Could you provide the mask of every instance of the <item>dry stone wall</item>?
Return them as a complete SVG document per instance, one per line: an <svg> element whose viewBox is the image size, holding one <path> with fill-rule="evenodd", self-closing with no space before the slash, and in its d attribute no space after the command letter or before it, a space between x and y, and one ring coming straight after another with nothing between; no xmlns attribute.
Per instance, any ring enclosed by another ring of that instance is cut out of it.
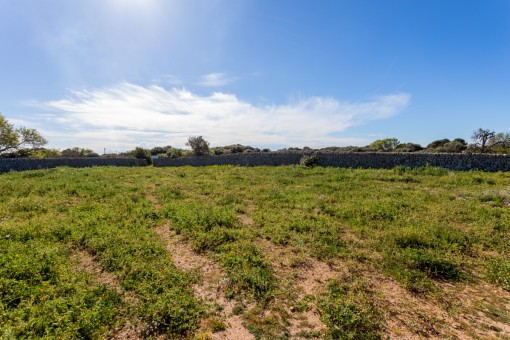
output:
<svg viewBox="0 0 510 340"><path fill-rule="evenodd" d="M375 168L389 169L398 166L403 166L413 168L427 165L462 171L472 170L476 169L493 172L498 171L510 171L510 155L464 154L454 154L398 153L317 153L318 165L326 167ZM304 153L238 153L222 155L199 157L193 157L173 159L165 158L154 159L154 166L161 167L193 166L228 165L253 166L271 166L299 164ZM83 158L27 159L0 159L0 173L11 171L33 170L66 166L77 168L99 166L146 166L147 162L143 159L125 158L110 159L102 158Z"/></svg>
<svg viewBox="0 0 510 340"><path fill-rule="evenodd" d="M18 158L12 159L8 158L4 159L0 158L0 173L7 172L12 170L16 171L31 170L54 168L60 166L66 166L78 168L100 166L146 166L148 162L144 159L124 158L64 158L42 159L30 159Z"/></svg>
<svg viewBox="0 0 510 340"><path fill-rule="evenodd" d="M442 153L438 154L416 153L317 153L318 165L328 167L373 168L380 168L389 169L399 166L414 168L427 165L449 169L466 171L475 169L493 172L498 171L510 171L510 155L466 154L452 154ZM262 166L290 165L299 163L304 154L300 153L238 153L222 155L173 159L165 158L154 159L154 165L158 167L179 166L198 166L221 165Z"/></svg>

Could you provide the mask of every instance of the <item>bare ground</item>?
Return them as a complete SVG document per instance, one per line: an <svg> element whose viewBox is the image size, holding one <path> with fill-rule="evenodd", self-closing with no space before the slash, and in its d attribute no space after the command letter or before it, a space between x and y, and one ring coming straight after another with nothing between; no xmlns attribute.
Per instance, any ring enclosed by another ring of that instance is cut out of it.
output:
<svg viewBox="0 0 510 340"><path fill-rule="evenodd" d="M320 319L320 311L312 300L307 302L311 307L309 310L301 311L294 307L298 303L308 297L314 297L319 295L325 287L326 282L345 270L340 264L330 265L316 260L302 253L300 250L277 245L268 240L262 238L258 240L258 245L266 258L271 262L273 268L287 290L294 292L286 298L284 305L285 312L289 317L285 320L288 324L287 330L292 338L301 338L300 334L324 334L326 327ZM250 201L246 213L238 216L240 222L245 225L251 227L255 227L254 222L250 215L254 208L254 206Z"/></svg>
<svg viewBox="0 0 510 340"><path fill-rule="evenodd" d="M83 250L75 249L72 254L71 258L75 260L75 270L81 270L95 277L96 283L103 284L123 295L124 300L133 304L138 303L135 295L129 292L124 291L121 287L119 279L115 274L107 272L104 269L94 256ZM128 340L142 339L141 332L142 334L143 325L135 325L130 320L126 320L123 327L113 332L108 338L113 339L130 339Z"/></svg>
<svg viewBox="0 0 510 340"><path fill-rule="evenodd" d="M421 296L409 292L393 279L369 267L362 269L362 275L379 298L377 303L385 316L385 333L389 338L396 339L444 338L455 339L510 339L510 293L500 288L486 283L461 285L441 284L444 294L440 295L441 302L429 296ZM267 239L261 239L259 244L264 254L272 263L277 275L297 292L294 303L308 295L318 296L324 289L327 281L346 274L349 270L346 265L339 262L329 264L314 259L290 247L276 245ZM319 317L320 312L315 306L312 310L303 314L289 312L292 317L289 328L292 338L302 331L317 330L323 335L325 328ZM246 213L239 215L240 222L248 226L255 227L254 223L249 214L254 206L250 204ZM352 232L346 232L346 241L353 243L363 243ZM381 254L371 253L367 257L377 259ZM309 327L304 329L302 325Z"/></svg>
<svg viewBox="0 0 510 340"><path fill-rule="evenodd" d="M183 237L170 230L169 225L165 224L156 228L156 232L165 243L168 251L171 255L175 266L183 271L196 273L200 276L201 280L193 286L194 294L208 303L212 309L215 305L227 327L225 331L217 332L213 333L208 324L207 319L202 324L199 333L210 332L212 339L254 339L254 337L243 325L242 319L240 315L233 315L233 309L236 304L236 300L230 300L225 297L225 290L227 282L226 274L217 263L207 257L196 253Z"/></svg>
<svg viewBox="0 0 510 340"><path fill-rule="evenodd" d="M510 338L510 326L504 321L510 319L510 294L499 288L486 284L463 284L454 285L446 283L440 284L442 292L435 296L414 294L408 291L393 279L371 269L367 269L362 273L369 284L379 295L378 307L385 313L385 332L391 339L420 339L425 337L455 339L483 339ZM490 306L496 308L496 317L490 314Z"/></svg>
<svg viewBox="0 0 510 340"><path fill-rule="evenodd" d="M326 327L320 319L320 311L312 300L307 303L312 307L306 311L298 311L294 306L307 297L317 297L325 288L327 281L336 277L344 270L341 266L332 266L309 257L305 257L298 251L289 247L279 246L265 239L260 239L259 244L265 256L273 264L273 268L284 285L294 292L289 298L285 308L290 317L287 321L289 324L288 330L290 334L291 338L300 338L299 333L307 333L314 332L320 334L324 334Z"/></svg>
<svg viewBox="0 0 510 340"><path fill-rule="evenodd" d="M426 338L469 339L510 339L510 293L498 287L484 283L459 285L441 284L444 293L439 301L429 296L421 296L409 292L393 279L367 267L362 274L365 279L378 296L377 306L383 311L385 319L385 334L392 339L419 339ZM320 317L320 310L312 303L312 308L307 311L295 311L291 306L309 296L317 296L324 291L326 282L349 272L346 266L339 262L327 263L314 259L291 247L277 245L265 239L260 239L259 245L264 254L271 262L276 273L292 293L284 304L287 317L287 330L291 338L300 338L300 334L314 333L324 335L326 328ZM167 226L162 226L157 229L158 233L167 244L167 248L172 255L176 266L187 271L198 271L203 279L194 289L196 294L212 304L223 307L223 317L228 325L227 331L212 333L212 339L252 339L253 337L243 325L241 316L231 314L235 302L226 299L223 292L226 280L225 275L219 265L210 259L194 252L189 244L183 238L172 233ZM250 215L254 208L253 204L249 202L246 213L238 215L240 222L247 226L256 227ZM347 232L346 236L352 242L361 242L352 234ZM148 197L158 207L155 197ZM372 254L368 257L377 257L379 254Z"/></svg>

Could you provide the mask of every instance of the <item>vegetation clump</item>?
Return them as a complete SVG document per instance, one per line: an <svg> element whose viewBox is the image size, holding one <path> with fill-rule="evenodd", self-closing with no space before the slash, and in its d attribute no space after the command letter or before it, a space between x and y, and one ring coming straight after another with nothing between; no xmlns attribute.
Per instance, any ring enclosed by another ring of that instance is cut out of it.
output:
<svg viewBox="0 0 510 340"><path fill-rule="evenodd" d="M304 155L300 160L300 165L302 165L308 167L313 167L318 165L319 157L318 155Z"/></svg>
<svg viewBox="0 0 510 340"><path fill-rule="evenodd" d="M373 293L362 279L354 274L353 276L345 278L341 281L335 280L328 283L327 292L320 306L324 313L322 318L329 327L327 337L333 339L383 339L382 332L381 315L375 304Z"/></svg>

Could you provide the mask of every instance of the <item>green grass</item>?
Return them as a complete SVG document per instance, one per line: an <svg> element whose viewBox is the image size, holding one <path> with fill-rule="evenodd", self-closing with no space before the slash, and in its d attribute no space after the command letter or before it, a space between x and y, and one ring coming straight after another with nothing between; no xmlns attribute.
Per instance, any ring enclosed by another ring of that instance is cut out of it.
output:
<svg viewBox="0 0 510 340"><path fill-rule="evenodd" d="M510 207L510 173L455 172L429 167L417 169L363 170L292 166L282 167L254 167L215 166L195 168L100 168L78 169L65 168L0 174L0 338L91 338L106 337L119 331L127 321L138 326L145 336L164 334L170 337L190 337L207 317L207 306L193 294L194 273L186 273L176 268L162 241L155 232L155 227L170 222L169 227L186 238L197 252L216 261L227 274L229 295L255 301L256 310L236 309L259 338L284 338L288 336L284 306L290 293L282 291L281 278L259 244L262 238L320 261L353 261L394 279L409 292L440 302L442 284L459 285L490 282L510 291ZM330 338L380 338L384 327L383 313L374 301L376 295L360 275L350 278L340 277L323 287L324 293L317 301ZM103 270L116 278L121 289L100 282L96 274L81 268L74 255L78 250L88 253ZM315 302L289 302L299 312L313 310ZM240 214L251 216L253 224L242 224ZM272 310L262 320L256 319L263 309ZM220 332L224 325L221 320L215 320L215 329ZM147 198L151 194L159 201L159 208Z"/></svg>

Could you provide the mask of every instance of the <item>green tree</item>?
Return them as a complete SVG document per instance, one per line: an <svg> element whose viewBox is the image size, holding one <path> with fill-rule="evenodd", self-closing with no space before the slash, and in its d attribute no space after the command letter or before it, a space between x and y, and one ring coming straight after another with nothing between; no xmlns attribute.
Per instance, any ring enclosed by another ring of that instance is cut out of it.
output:
<svg viewBox="0 0 510 340"><path fill-rule="evenodd" d="M82 158L95 157L99 157L99 154L95 153L93 150L85 148L73 147L75 148L70 149L66 149L61 152L62 157L69 158Z"/></svg>
<svg viewBox="0 0 510 340"><path fill-rule="evenodd" d="M133 157L139 159L144 159L146 160L148 165L152 165L154 163L153 162L150 150L142 148L143 147L136 147L135 149L127 153L129 154Z"/></svg>
<svg viewBox="0 0 510 340"><path fill-rule="evenodd" d="M53 149L37 148L39 149L35 149L31 150L29 158L36 158L40 159L45 158L57 158L62 157L62 153L57 149Z"/></svg>
<svg viewBox="0 0 510 340"><path fill-rule="evenodd" d="M510 151L510 133L496 133L494 137L488 143L488 148L489 148L491 152L498 153L509 153Z"/></svg>
<svg viewBox="0 0 510 340"><path fill-rule="evenodd" d="M441 147L439 148L439 152L454 153L460 153L467 149L467 143L464 139L460 138L457 138L452 141L445 144Z"/></svg>
<svg viewBox="0 0 510 340"><path fill-rule="evenodd" d="M208 155L209 153L209 143L201 136L192 136L194 137L189 137L187 142L186 143L187 146L191 147L195 156L201 156Z"/></svg>
<svg viewBox="0 0 510 340"><path fill-rule="evenodd" d="M445 139L436 140L432 142L426 146L426 149L430 151L435 151L434 149L440 148L441 147L448 143L450 143L450 140L445 138Z"/></svg>
<svg viewBox="0 0 510 340"><path fill-rule="evenodd" d="M376 140L367 147L371 151L375 151L390 152L394 150L400 143L398 139L394 138L388 138L384 139Z"/></svg>
<svg viewBox="0 0 510 340"><path fill-rule="evenodd" d="M412 143L403 143L397 145L394 150L396 152L415 152L423 150L423 148L420 144Z"/></svg>
<svg viewBox="0 0 510 340"><path fill-rule="evenodd" d="M47 140L42 137L35 129L29 129L22 127L15 129L13 125L2 115L0 113L0 154L5 153L11 152L15 152L27 146L31 146L32 148L36 148L41 147L47 144Z"/></svg>

